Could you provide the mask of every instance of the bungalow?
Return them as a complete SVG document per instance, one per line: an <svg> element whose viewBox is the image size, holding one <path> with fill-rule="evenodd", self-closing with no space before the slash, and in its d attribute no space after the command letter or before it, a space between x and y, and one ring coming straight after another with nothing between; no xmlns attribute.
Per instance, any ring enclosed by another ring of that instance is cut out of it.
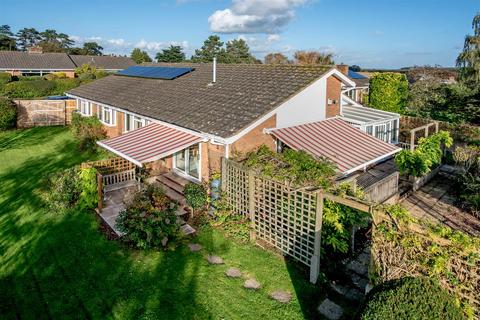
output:
<svg viewBox="0 0 480 320"><path fill-rule="evenodd" d="M166 171L193 181L207 181L212 173L220 170L221 158L251 151L263 144L274 150L280 151L285 147L306 151L316 156L327 156L337 165L339 177L348 177L387 159L400 150L393 144L398 140L399 115L364 107L346 96L346 92L356 87L356 83L336 68L326 66L195 64L186 63L182 64L155 64L131 67L118 73L68 91L67 95L77 100L78 112L84 116L98 115L110 138L97 143L101 146L139 166L146 167L158 173Z"/></svg>
<svg viewBox="0 0 480 320"><path fill-rule="evenodd" d="M135 65L132 59L125 57L101 56L77 55L71 55L64 53L43 53L40 47L32 47L27 52L15 51L0 51L0 72L7 72L14 76L41 76L55 72L63 72L69 77L75 77L75 69L84 64L90 64L98 68L104 69L109 72L115 72L126 68Z"/></svg>

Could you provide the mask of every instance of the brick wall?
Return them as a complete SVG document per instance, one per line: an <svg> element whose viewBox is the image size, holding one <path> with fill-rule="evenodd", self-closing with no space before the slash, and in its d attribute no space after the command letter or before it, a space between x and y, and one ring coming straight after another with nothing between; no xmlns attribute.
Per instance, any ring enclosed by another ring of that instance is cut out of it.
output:
<svg viewBox="0 0 480 320"><path fill-rule="evenodd" d="M341 81L334 77L335 76L330 76L327 80L327 92L326 97L327 101L326 106L326 118L334 117L340 114L340 110L341 88ZM334 103L329 104L329 100Z"/></svg>
<svg viewBox="0 0 480 320"><path fill-rule="evenodd" d="M71 115L74 110L76 110L76 100L16 100L14 101L17 106L17 128L27 128L37 126L64 125L71 123Z"/></svg>
<svg viewBox="0 0 480 320"><path fill-rule="evenodd" d="M232 155L236 153L244 154L255 149L264 144L270 148L270 149L275 150L276 146L275 143L275 139L270 135L264 133L262 129L269 128L276 128L276 114L253 129L245 135L238 140L234 142L231 146L230 154Z"/></svg>

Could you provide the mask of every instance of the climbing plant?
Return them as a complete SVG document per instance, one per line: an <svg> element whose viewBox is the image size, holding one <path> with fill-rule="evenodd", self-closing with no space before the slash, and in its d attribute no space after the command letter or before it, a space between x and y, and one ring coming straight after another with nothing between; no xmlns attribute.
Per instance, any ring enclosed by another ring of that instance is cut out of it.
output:
<svg viewBox="0 0 480 320"><path fill-rule="evenodd" d="M404 113L408 99L408 82L406 76L403 74L391 72L383 72L381 73L375 73L370 79L368 104L370 107L387 111L399 113Z"/></svg>
<svg viewBox="0 0 480 320"><path fill-rule="evenodd" d="M427 138L420 138L418 147L414 151L408 150L403 150L397 154L395 161L401 173L408 176L419 177L429 172L434 167L441 163L443 146L448 148L454 143L448 131L441 131Z"/></svg>

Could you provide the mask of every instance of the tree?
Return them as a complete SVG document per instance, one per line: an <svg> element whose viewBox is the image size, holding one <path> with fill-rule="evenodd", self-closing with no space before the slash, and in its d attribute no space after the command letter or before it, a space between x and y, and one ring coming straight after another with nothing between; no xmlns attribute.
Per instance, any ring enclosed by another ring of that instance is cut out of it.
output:
<svg viewBox="0 0 480 320"><path fill-rule="evenodd" d="M385 72L381 73L376 73L370 78L369 95L369 106L374 108L397 113L404 113L405 111L408 99L408 82L406 77L404 74L391 72Z"/></svg>
<svg viewBox="0 0 480 320"><path fill-rule="evenodd" d="M140 64L146 62L152 62L152 60L146 51L142 51L142 50L138 48L134 48L130 56L135 62L135 63Z"/></svg>
<svg viewBox="0 0 480 320"><path fill-rule="evenodd" d="M158 62L180 62L185 61L185 54L182 50L181 46L177 46L171 45L170 47L166 49L162 49L162 52L157 53L156 58Z"/></svg>
<svg viewBox="0 0 480 320"><path fill-rule="evenodd" d="M195 49L195 53L192 57L192 61L197 62L211 62L215 56L221 61L225 58L225 49L223 48L224 44L220 39L220 37L215 35L210 35L206 41L205 39L203 46L199 49Z"/></svg>
<svg viewBox="0 0 480 320"><path fill-rule="evenodd" d="M24 28L20 30L19 30L16 35L17 39L17 42L20 48L20 49L25 51L27 48L36 44L42 39L39 32L34 28Z"/></svg>
<svg viewBox="0 0 480 320"><path fill-rule="evenodd" d="M286 56L281 53L268 53L264 58L264 63L267 64L289 64L290 62Z"/></svg>
<svg viewBox="0 0 480 320"><path fill-rule="evenodd" d="M294 53L295 64L306 65L318 64L321 65L331 65L335 64L332 53L323 53L316 51L298 51Z"/></svg>
<svg viewBox="0 0 480 320"><path fill-rule="evenodd" d="M480 12L474 18L472 22L472 26L474 33L473 35L467 35L465 38L463 51L459 55L457 59L457 66L461 68L461 79L466 82L473 82L473 84L478 84L480 81Z"/></svg>
<svg viewBox="0 0 480 320"><path fill-rule="evenodd" d="M250 53L249 48L245 40L241 39L233 39L235 40L228 41L226 45L226 51L225 56L222 62L227 63L256 63L257 59Z"/></svg>
<svg viewBox="0 0 480 320"><path fill-rule="evenodd" d="M102 50L105 49L96 42L86 42L83 44L82 53L84 55L90 55L101 56L102 54Z"/></svg>
<svg viewBox="0 0 480 320"><path fill-rule="evenodd" d="M15 38L14 38L9 25L1 25L0 28L0 50L16 50L16 42Z"/></svg>
<svg viewBox="0 0 480 320"><path fill-rule="evenodd" d="M354 72L359 72L361 71L361 67L357 65L353 65L349 67L349 71L350 70Z"/></svg>
<svg viewBox="0 0 480 320"><path fill-rule="evenodd" d="M64 33L57 33L57 31L53 29L47 29L40 33L41 41L37 44L42 47L42 52L68 52L68 50L74 43L74 41L70 39L68 35Z"/></svg>

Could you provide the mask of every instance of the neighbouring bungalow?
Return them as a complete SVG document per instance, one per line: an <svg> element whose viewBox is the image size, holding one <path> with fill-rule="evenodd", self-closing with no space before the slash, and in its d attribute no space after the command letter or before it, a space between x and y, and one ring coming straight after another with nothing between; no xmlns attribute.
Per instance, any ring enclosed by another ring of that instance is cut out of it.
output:
<svg viewBox="0 0 480 320"><path fill-rule="evenodd" d="M365 107L348 97L346 93L356 88L356 82L336 68L323 66L269 65L185 64L155 64L131 67L118 73L68 91L67 95L77 100L78 112L84 116L98 115L110 138L97 143L101 146L138 166L150 169L152 175L163 175L176 176L196 182L208 180L213 172L220 171L222 157L228 158L240 153L246 153L264 145L279 152L286 147L306 151L315 156L325 156L338 166L338 179L349 179L360 176L372 167L389 159L401 149L395 146L399 132L399 115Z"/></svg>
<svg viewBox="0 0 480 320"><path fill-rule="evenodd" d="M0 51L0 72L5 72L9 73L13 76L42 76L50 73L59 72L65 73L67 77L71 78L75 77L75 69L84 64L89 64L109 72L116 72L136 64L131 58L125 57L101 56L75 55L71 55L64 53L43 53L41 47L31 47L27 52L17 51Z"/></svg>

